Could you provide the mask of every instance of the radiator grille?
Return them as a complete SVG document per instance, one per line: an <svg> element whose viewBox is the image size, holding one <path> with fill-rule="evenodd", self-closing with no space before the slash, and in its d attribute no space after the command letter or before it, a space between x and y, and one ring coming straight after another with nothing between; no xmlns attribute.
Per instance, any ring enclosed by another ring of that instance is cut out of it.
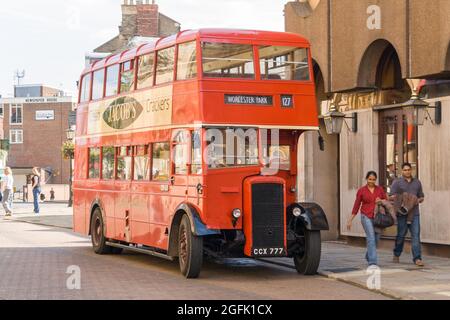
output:
<svg viewBox="0 0 450 320"><path fill-rule="evenodd" d="M284 243L285 224L284 221L284 194L283 185L277 184L256 184L252 186L252 215L253 237L253 248L284 248Z"/></svg>

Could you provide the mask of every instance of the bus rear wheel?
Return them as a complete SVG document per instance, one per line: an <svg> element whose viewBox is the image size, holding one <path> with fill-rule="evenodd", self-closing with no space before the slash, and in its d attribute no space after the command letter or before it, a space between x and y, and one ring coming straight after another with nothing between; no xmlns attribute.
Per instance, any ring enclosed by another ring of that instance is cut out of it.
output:
<svg viewBox="0 0 450 320"><path fill-rule="evenodd" d="M199 277L201 270L203 262L203 238L194 235L191 230L190 221L188 216L184 215L181 222L179 230L178 246L179 260L180 270L183 275L188 279L194 279Z"/></svg>
<svg viewBox="0 0 450 320"><path fill-rule="evenodd" d="M93 248L95 253L100 255L113 253L112 247L106 245L106 240L104 232L105 228L104 227L104 223L101 211L99 208L96 208L92 216L91 221L91 235Z"/></svg>
<svg viewBox="0 0 450 320"><path fill-rule="evenodd" d="M308 275L316 275L320 264L321 256L321 235L320 231L312 231L304 230L304 240L302 244L302 252L295 255L294 257L294 261L296 269L299 274Z"/></svg>

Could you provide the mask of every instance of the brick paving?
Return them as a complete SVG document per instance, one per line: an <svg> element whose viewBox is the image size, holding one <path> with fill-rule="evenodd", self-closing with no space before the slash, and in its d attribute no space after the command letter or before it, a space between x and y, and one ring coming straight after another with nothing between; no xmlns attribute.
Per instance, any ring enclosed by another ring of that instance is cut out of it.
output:
<svg viewBox="0 0 450 320"><path fill-rule="evenodd" d="M177 263L132 253L127 253L118 256L114 255L98 256L93 253L89 239L74 234L66 229L0 219L0 299L38 300L61 299L66 300L129 299L150 300L155 299L194 300L215 299L236 300L311 299L365 299L386 299L386 297L334 280L318 276L314 277L299 276L294 270L251 260L239 260L237 264L226 261L219 263L206 261L200 280L185 280L179 273ZM66 283L70 275L66 273L68 266L79 266L81 270L81 290L68 290Z"/></svg>

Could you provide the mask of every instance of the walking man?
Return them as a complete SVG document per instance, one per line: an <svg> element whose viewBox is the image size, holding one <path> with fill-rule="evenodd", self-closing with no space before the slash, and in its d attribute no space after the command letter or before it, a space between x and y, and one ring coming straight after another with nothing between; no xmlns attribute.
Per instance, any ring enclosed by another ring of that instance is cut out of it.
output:
<svg viewBox="0 0 450 320"><path fill-rule="evenodd" d="M41 192L41 180L39 168L35 167L33 170L32 185L34 204L34 213L38 214L40 213L39 200Z"/></svg>
<svg viewBox="0 0 450 320"><path fill-rule="evenodd" d="M403 195L403 193L408 193L413 195L418 198L417 204L413 210L413 222L408 224L408 217L405 215L398 215L398 232L395 245L393 263L399 263L401 254L403 253L405 239L408 229L410 230L412 241L412 252L414 264L420 267L424 266L422 259L420 233L420 213L419 204L423 203L425 199L425 195L424 195L421 182L412 176L412 166L409 162L402 165L402 177L395 180L391 188L390 196L393 201L397 197Z"/></svg>
<svg viewBox="0 0 450 320"><path fill-rule="evenodd" d="M14 180L11 168L7 167L6 167L4 171L5 176L2 185L3 195L2 204L4 208L6 213L5 216L9 218L12 214L12 202L13 198Z"/></svg>

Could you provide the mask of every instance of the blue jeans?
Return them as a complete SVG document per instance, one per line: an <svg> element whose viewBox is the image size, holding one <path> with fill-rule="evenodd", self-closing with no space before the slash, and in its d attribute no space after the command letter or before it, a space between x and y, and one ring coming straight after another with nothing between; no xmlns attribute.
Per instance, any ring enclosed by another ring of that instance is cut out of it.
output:
<svg viewBox="0 0 450 320"><path fill-rule="evenodd" d="M39 197L41 193L41 189L40 188L37 188L33 189L34 207L34 211L35 213L39 213L40 212L39 203Z"/></svg>
<svg viewBox="0 0 450 320"><path fill-rule="evenodd" d="M400 257L403 251L404 247L405 238L408 230L410 231L412 240L412 249L413 261L422 260L421 250L420 227L420 216L415 216L412 224L408 225L407 220L407 216L398 216L398 232L395 245L394 254L396 257Z"/></svg>
<svg viewBox="0 0 450 320"><path fill-rule="evenodd" d="M380 240L381 236L380 234L375 232L375 229L373 223L373 219L369 219L366 215L361 214L361 221L366 234L367 242L367 248L366 259L369 265L369 266L374 265L378 265L377 247Z"/></svg>

